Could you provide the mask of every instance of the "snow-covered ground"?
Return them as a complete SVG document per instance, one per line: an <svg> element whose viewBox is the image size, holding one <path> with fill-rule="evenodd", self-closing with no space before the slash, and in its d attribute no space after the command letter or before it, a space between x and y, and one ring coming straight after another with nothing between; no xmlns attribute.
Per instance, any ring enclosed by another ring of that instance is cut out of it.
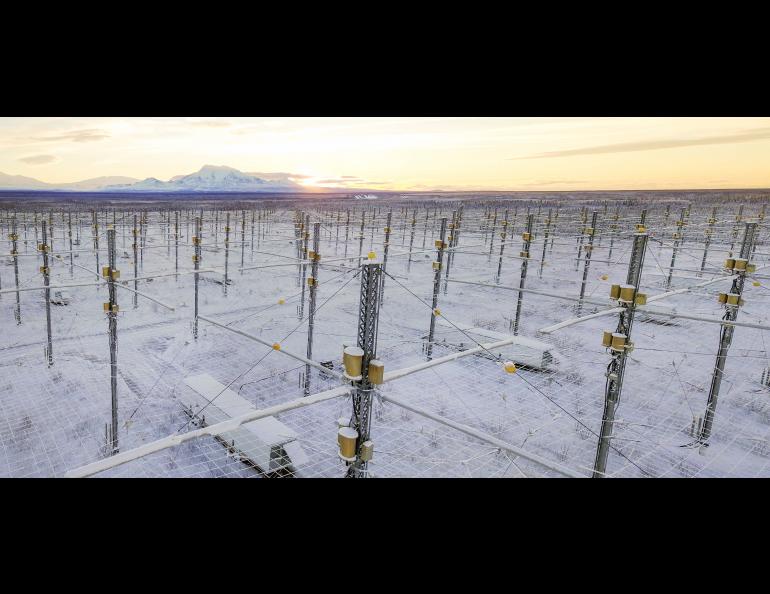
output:
<svg viewBox="0 0 770 594"><path fill-rule="evenodd" d="M232 280L224 297L221 271L201 274L199 313L302 355L307 349L307 303L304 320L298 316L301 270L295 258L294 208L323 223L313 359L333 362L338 370L344 342L354 340L361 281L356 277L356 262L328 262L346 255L351 258L373 250L381 259L387 210L394 209L377 353L389 372L425 361L424 340L430 325L434 246L440 216L450 217L458 202L422 203L420 200L318 201L273 206L270 228L255 228L254 242L243 249L244 266L258 267L241 272L241 210L231 210L229 275ZM692 443L693 419L703 415L719 339L720 325L687 319L638 316L617 413L607 474L631 477L770 476L770 390L759 382L769 364L763 329L736 328L726 367L709 448L682 447ZM470 356L387 383L380 388L390 396L459 422L590 477L604 402L605 373L610 357L601 343L603 330L616 330L617 314L598 317L543 336L539 329L576 316L574 301L524 293L519 335L550 343L554 359L549 371L521 368L514 375L505 372L500 361ZM104 457L105 426L111 420L107 321L101 304L107 300L107 288L90 286L69 289L71 304L51 307L54 363L50 368L44 356L46 325L42 290L21 292L21 325L14 319L15 293L0 293L0 476L55 476ZM136 309L131 292L118 290L119 439L121 452L193 427L181 406L184 378L205 372L261 409L301 397L303 364L270 348L200 320L198 340L193 339L192 226L181 211L179 277L166 276L139 282L139 290L175 308L174 312L140 296ZM519 257L528 205L537 217L525 288L578 297L584 261L576 261L584 204L566 201L548 206L512 201L465 202L459 246L453 258L448 278L494 284L500 255L500 220L507 207L513 231L508 232L499 285L518 288L522 259ZM556 472L381 399L375 400L371 439L376 445L369 467L372 477L420 476L426 477L556 476ZM716 297L731 283L721 268L732 241L738 202L721 204L704 276L698 276L711 206L693 204L670 289L687 287L711 278L726 278L713 284L655 302L662 307L718 319L724 312ZM438 304L445 323L437 326L434 358L498 339L450 326L482 328L509 335L518 291L442 281ZM607 309L610 284L625 283L634 224L639 221L640 206L621 204L617 232L610 229L615 203L587 207L600 213L582 315ZM96 476L261 476L208 436L130 462ZM337 457L337 418L351 415L348 396L277 415L297 433L309 460L296 473L303 477L343 477L346 465ZM647 205L650 232L641 288L649 296L664 292L680 205L673 206L666 221L665 202ZM97 281L89 212L81 212L81 244L71 272L64 225L57 210L54 214L54 253L62 254L52 262L52 286ZM175 272L175 244L160 213L151 212L139 277ZM768 325L770 302L762 271L747 281L738 321ZM205 211L202 268L224 270L224 215ZM43 284L32 224L27 229L27 246L19 212L20 287L37 287ZM131 218L117 215L116 240L121 282L133 278ZM548 208L560 209L539 277ZM338 380L312 372L312 394L339 385ZM767 230L762 224L755 263L767 264ZM10 257L0 263L4 291L14 287ZM106 224L100 218L100 265L106 263ZM368 213L362 245L358 238L362 209L377 214L373 223ZM413 254L408 264L412 210L417 209ZM491 210L499 212L491 255ZM761 204L747 204L743 217L756 216ZM347 245L344 243L346 209L352 209ZM251 214L247 211L245 241L251 242ZM744 234L740 222L735 248Z"/></svg>

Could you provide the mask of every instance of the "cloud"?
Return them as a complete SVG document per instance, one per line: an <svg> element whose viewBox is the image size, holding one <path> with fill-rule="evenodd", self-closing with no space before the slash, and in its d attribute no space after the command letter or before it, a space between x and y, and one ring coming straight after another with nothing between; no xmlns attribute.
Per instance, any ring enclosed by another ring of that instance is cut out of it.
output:
<svg viewBox="0 0 770 594"><path fill-rule="evenodd" d="M511 158L507 160L517 160L547 158L630 152L656 150L682 147L742 143L770 139L770 128L764 127L733 134L709 136L704 137L687 139L683 138L619 143L557 151L551 151L529 156Z"/></svg>
<svg viewBox="0 0 770 594"><path fill-rule="evenodd" d="M189 122L192 126L211 127L228 127L233 125L229 122L218 120L202 120L200 121L193 121Z"/></svg>
<svg viewBox="0 0 770 594"><path fill-rule="evenodd" d="M19 158L18 160L25 163L35 165L50 163L55 161L56 157L52 155L40 154L42 155L34 155L26 157Z"/></svg>
<svg viewBox="0 0 770 594"><path fill-rule="evenodd" d="M31 138L34 140L47 142L53 140L69 140L75 142L87 142L103 140L111 136L106 131L98 129L85 129L83 130L78 130L64 134Z"/></svg>

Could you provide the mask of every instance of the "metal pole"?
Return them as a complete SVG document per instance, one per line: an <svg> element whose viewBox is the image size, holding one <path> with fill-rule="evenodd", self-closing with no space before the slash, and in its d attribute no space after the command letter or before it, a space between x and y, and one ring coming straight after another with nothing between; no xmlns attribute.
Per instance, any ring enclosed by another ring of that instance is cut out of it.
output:
<svg viewBox="0 0 770 594"><path fill-rule="evenodd" d="M546 255L546 251L548 243L551 221L552 209L549 209L547 218L545 222L544 240L543 249L541 260L539 268L539 272L538 277L542 279L543 268L545 263Z"/></svg>
<svg viewBox="0 0 770 594"><path fill-rule="evenodd" d="M302 243L301 258L302 262L301 267L301 276L300 280L301 284L301 297L298 315L299 319L304 318L306 273L307 269L308 243L310 235L309 230L310 220L310 216L306 215L302 230Z"/></svg>
<svg viewBox="0 0 770 594"><path fill-rule="evenodd" d="M500 234L501 238L499 259L497 273L495 277L495 282L499 284L500 280L503 257L507 232L508 222L508 217L509 211L505 210L504 220L501 224L502 230Z"/></svg>
<svg viewBox="0 0 770 594"><path fill-rule="evenodd" d="M109 302L104 305L107 312L109 336L110 359L111 373L110 379L111 383L111 435L110 451L113 456L119 452L118 441L118 405L117 382L117 316L118 312L117 293L114 280L119 276L119 272L115 269L116 264L115 251L115 228L108 228L107 232L108 248L108 268L105 276L108 282Z"/></svg>
<svg viewBox="0 0 770 594"><path fill-rule="evenodd" d="M630 341L631 331L635 310L635 298L639 287L648 237L646 232L634 233L632 251L630 259L626 286L632 286L631 295L625 295L631 299L619 300L618 305L624 309L620 313L616 332L612 337L609 347L612 358L606 373L605 400L601 426L594 465L593 478L601 478L605 475L607 460L611 442L614 420L621 393L627 355L633 345Z"/></svg>
<svg viewBox="0 0 770 594"><path fill-rule="evenodd" d="M346 478L363 478L367 476L368 461L362 460L360 455L361 445L370 440L372 399L374 387L369 381L368 370L370 361L376 358L376 341L379 310L378 308L379 298L378 292L380 285L381 264L374 263L364 265L361 270L361 288L359 310L357 345L364 352L362 362L361 379L355 382L352 397L353 405L350 426L357 431L358 435L356 446L356 457L354 462L348 464Z"/></svg>
<svg viewBox="0 0 770 594"><path fill-rule="evenodd" d="M701 277L707 260L708 251L712 237L713 233L714 224L717 222L716 217L717 207L713 207L712 211L711 216L708 221L708 227L705 231L704 251L702 260L700 270L697 274L698 277Z"/></svg>
<svg viewBox="0 0 770 594"><path fill-rule="evenodd" d="M411 229L409 249L408 248L409 253L408 260L407 273L409 273L411 268L412 254L415 232L417 210L415 209L413 213L411 224Z"/></svg>
<svg viewBox="0 0 770 594"><path fill-rule="evenodd" d="M240 272L243 276L244 259L245 241L245 227L246 223L245 214L245 210L242 210L241 235L241 270Z"/></svg>
<svg viewBox="0 0 770 594"><path fill-rule="evenodd" d="M450 234L448 238L448 245L450 248L454 246L454 237L457 221L458 211L452 211L452 222L449 226ZM446 295L448 290L448 280L452 257L452 251L447 253L445 278L443 288L444 295Z"/></svg>
<svg viewBox="0 0 770 594"><path fill-rule="evenodd" d="M592 215L592 220L591 227L583 231L589 236L588 243L585 247L584 268L579 299L577 306L577 315L579 316L581 312L587 282L587 278L596 230L597 213L595 210Z"/></svg>
<svg viewBox="0 0 770 594"><path fill-rule="evenodd" d="M530 255L531 243L533 239L534 219L535 214L528 214L526 231L522 234L523 242L523 250L520 255L523 259L521 264L520 289L524 289ZM520 290L518 294L515 318L511 325L512 330L514 335L518 335L523 297L523 292Z"/></svg>
<svg viewBox="0 0 770 594"><path fill-rule="evenodd" d="M447 218L441 218L440 235L440 239L436 240L437 254L437 260L433 263L434 275L434 281L432 303L432 308L428 340L426 348L427 360L431 360L437 313L437 306L439 291L441 280L441 271L444 251L447 246L445 240L447 222Z"/></svg>
<svg viewBox="0 0 770 594"><path fill-rule="evenodd" d="M199 291L199 272L201 257L201 245L202 233L201 218L196 216L195 221L195 234L193 237L194 253L193 258L195 272L194 275L194 309L193 332L194 339L197 339L198 335L198 313Z"/></svg>
<svg viewBox="0 0 770 594"><path fill-rule="evenodd" d="M320 247L320 223L316 221L313 225L313 243L311 271L311 275L307 280L309 287L309 301L307 358L312 360L312 354L314 323L314 318L316 306L316 295L318 280L318 263L320 259L319 249ZM304 396L310 396L310 384L311 368L309 364L306 364L304 383Z"/></svg>
<svg viewBox="0 0 770 594"><path fill-rule="evenodd" d="M362 218L360 231L359 244L358 263L358 267L360 267L362 258L362 248L364 239L365 219L365 211L362 210Z"/></svg>
<svg viewBox="0 0 770 594"><path fill-rule="evenodd" d="M391 232L392 212L392 208L388 213L386 226L384 230L385 233L383 249L384 253L383 257L382 268L380 292L380 306L382 305L384 294L385 275L386 271Z"/></svg>
<svg viewBox="0 0 770 594"><path fill-rule="evenodd" d="M18 247L17 243L18 239L17 226L17 221L15 215L12 222L12 231L9 237L12 241L12 247L11 254L13 258L14 266L15 286L17 290L16 293L16 299L15 318L18 326L22 324L21 313L19 285L18 262Z"/></svg>
<svg viewBox="0 0 770 594"><path fill-rule="evenodd" d="M685 209L682 209L680 218L676 223L678 229L674 234L674 244L672 252L672 256L668 276L666 282L666 288L669 289L671 282L674 268L676 257L680 242L682 238L684 225Z"/></svg>
<svg viewBox="0 0 770 594"><path fill-rule="evenodd" d="M133 214L133 230L132 228L133 241L132 247L133 253L134 275L134 290L132 302L134 308L138 308L138 295L136 291L138 290L138 281L136 280L138 277L138 242L140 239L137 228L137 215Z"/></svg>
<svg viewBox="0 0 770 594"><path fill-rule="evenodd" d="M47 234L46 221L42 217L42 244L38 247L42 253L43 261L43 265L40 270L43 275L45 288L44 293L46 308L47 340L47 344L46 355L49 366L53 365L52 340L50 300L49 277L50 273L48 257L49 247L47 243Z"/></svg>
<svg viewBox="0 0 770 594"><path fill-rule="evenodd" d="M224 242L225 246L225 255L224 272L223 293L226 298L227 296L227 288L229 279L228 275L229 253L230 249L229 248L230 220L230 214L228 211L226 215L225 238Z"/></svg>
<svg viewBox="0 0 770 594"><path fill-rule="evenodd" d="M98 226L98 221L97 214L94 209L92 212L93 226L92 228L94 251L95 249L96 265L97 274L101 274L100 266L99 261L99 249ZM97 288L98 291L98 285Z"/></svg>
<svg viewBox="0 0 770 594"><path fill-rule="evenodd" d="M69 256L70 262L70 275L72 278L74 271L74 264L73 259L74 255L73 250L72 229L71 210L68 214L68 232L69 248L70 252Z"/></svg>
<svg viewBox="0 0 770 594"><path fill-rule="evenodd" d="M728 351L731 344L735 327L722 325L720 333L720 343L709 392L702 430L699 436L699 442L706 444L710 437ZM753 244L758 223L751 223L745 223L745 230L740 253L741 264L742 268L731 271L738 276L733 280L730 294L726 295L724 321L736 321L738 314L739 308L742 303L742 296L747 270L747 263Z"/></svg>

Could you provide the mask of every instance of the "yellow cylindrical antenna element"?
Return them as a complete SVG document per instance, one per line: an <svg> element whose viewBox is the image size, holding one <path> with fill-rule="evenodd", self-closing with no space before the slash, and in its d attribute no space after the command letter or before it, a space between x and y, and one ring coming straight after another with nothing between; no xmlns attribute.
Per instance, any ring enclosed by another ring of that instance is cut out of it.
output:
<svg viewBox="0 0 770 594"><path fill-rule="evenodd" d="M364 352L360 347L354 346L347 346L343 352L343 363L345 371L344 375L349 379L360 379L362 374L362 363Z"/></svg>
<svg viewBox="0 0 770 594"><path fill-rule="evenodd" d="M441 264L437 261L433 261L432 265L432 269L435 271L440 270L441 268Z"/></svg>
<svg viewBox="0 0 770 594"><path fill-rule="evenodd" d="M118 280L120 277L120 271L116 269L111 270L111 274L112 280Z"/></svg>
<svg viewBox="0 0 770 594"><path fill-rule="evenodd" d="M369 364L368 371L368 378L370 382L375 385L379 385L383 383L384 379L384 363L381 361L376 359L372 359Z"/></svg>
<svg viewBox="0 0 770 594"><path fill-rule="evenodd" d="M620 333L612 333L611 347L613 350L622 351L626 343L627 335Z"/></svg>
<svg viewBox="0 0 770 594"><path fill-rule="evenodd" d="M647 295L644 293L637 293L635 297L635 304L638 305L646 305L647 303Z"/></svg>
<svg viewBox="0 0 770 594"><path fill-rule="evenodd" d="M618 299L620 296L620 285L618 284L613 284L612 286L611 284L610 294L610 298L613 299Z"/></svg>
<svg viewBox="0 0 770 594"><path fill-rule="evenodd" d="M376 254L374 251L370 251L368 254L368 258L369 260L373 260L376 259Z"/></svg>
<svg viewBox="0 0 770 594"><path fill-rule="evenodd" d="M355 461L356 446L356 442L358 438L358 433L354 428L348 427L339 427L338 434L339 456L344 460L352 462Z"/></svg>
<svg viewBox="0 0 770 594"><path fill-rule="evenodd" d="M749 273L754 273L756 270L756 264L748 263L746 267L746 271Z"/></svg>
<svg viewBox="0 0 770 594"><path fill-rule="evenodd" d="M608 331L604 331L603 333L602 342L602 346L606 347L610 347L612 342L612 332Z"/></svg>
<svg viewBox="0 0 770 594"><path fill-rule="evenodd" d="M727 304L736 306L740 304L740 296L737 294L732 293L727 295Z"/></svg>
<svg viewBox="0 0 770 594"><path fill-rule="evenodd" d="M619 301L627 303L630 303L634 301L634 296L636 289L633 285L620 285L620 292Z"/></svg>
<svg viewBox="0 0 770 594"><path fill-rule="evenodd" d="M646 228L645 225L641 224L636 224L636 232L638 233L642 233L646 232Z"/></svg>
<svg viewBox="0 0 770 594"><path fill-rule="evenodd" d="M273 343L272 348L277 351L281 350L281 346L280 343L276 342L277 343Z"/></svg>
<svg viewBox="0 0 770 594"><path fill-rule="evenodd" d="M311 250L309 250L308 253L307 258L311 260L315 258L315 252Z"/></svg>
<svg viewBox="0 0 770 594"><path fill-rule="evenodd" d="M110 270L109 266L103 266L102 269L102 275L105 279L106 278L110 276Z"/></svg>
<svg viewBox="0 0 770 594"><path fill-rule="evenodd" d="M732 258L728 258L725 262L724 267L727 269L731 270L735 268L736 261Z"/></svg>
<svg viewBox="0 0 770 594"><path fill-rule="evenodd" d="M110 311L110 303L108 302L104 302L103 305L103 311L106 312Z"/></svg>
<svg viewBox="0 0 770 594"><path fill-rule="evenodd" d="M439 308L435 308L433 311L433 314L436 316L440 316L441 314L441 310Z"/></svg>
<svg viewBox="0 0 770 594"><path fill-rule="evenodd" d="M735 269L738 270L745 271L748 263L748 260L743 258L736 258L735 261Z"/></svg>
<svg viewBox="0 0 770 594"><path fill-rule="evenodd" d="M314 286L315 284L315 278L311 276L307 278L307 282L308 286Z"/></svg>
<svg viewBox="0 0 770 594"><path fill-rule="evenodd" d="M516 373L517 369L516 365L511 361L506 361L504 364L504 369L506 372L511 374Z"/></svg>
<svg viewBox="0 0 770 594"><path fill-rule="evenodd" d="M366 462L370 461L373 457L373 453L374 449L373 443L370 439L361 444L360 456L361 460Z"/></svg>
<svg viewBox="0 0 770 594"><path fill-rule="evenodd" d="M286 304L285 303L285 299L283 298L279 298L278 303L280 305Z"/></svg>
<svg viewBox="0 0 770 594"><path fill-rule="evenodd" d="M725 293L719 293L718 297L718 301L719 303L724 304L727 302L727 294Z"/></svg>
<svg viewBox="0 0 770 594"><path fill-rule="evenodd" d="M533 238L532 234L528 232L524 232L522 235L522 239L525 241L531 241Z"/></svg>
<svg viewBox="0 0 770 594"><path fill-rule="evenodd" d="M608 275L605 274L600 276L601 280L605 281L608 280Z"/></svg>
<svg viewBox="0 0 770 594"><path fill-rule="evenodd" d="M527 251L520 251L520 257L523 258L529 258L529 252Z"/></svg>

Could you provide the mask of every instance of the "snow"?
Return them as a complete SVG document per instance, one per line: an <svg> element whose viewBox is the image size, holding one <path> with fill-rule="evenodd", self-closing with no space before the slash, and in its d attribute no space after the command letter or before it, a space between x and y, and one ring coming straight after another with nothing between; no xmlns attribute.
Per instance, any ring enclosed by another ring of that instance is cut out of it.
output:
<svg viewBox="0 0 770 594"><path fill-rule="evenodd" d="M418 367L422 369L383 384L373 407L372 434L376 452L370 466L374 476L517 476L513 464L528 476L555 476L554 471L395 404L394 400L488 435L587 477L591 473L603 403L607 351L600 345L603 330L615 331L618 314L606 314L541 335L537 330L575 317L574 303L525 293L519 343L552 349L560 355L548 373L525 369L507 375L500 364L474 354L427 368L422 346L430 319L430 304L434 229L429 225L425 244L430 258L393 256L408 248L410 227L395 202L388 268L385 295L380 315L377 355L388 373ZM176 307L173 313L141 297L135 310L130 292L118 290L118 386L121 453L165 439L170 449L147 448L144 455L96 476L261 476L231 456L209 433L197 434L183 408L189 378L206 374L248 403L250 415L302 401L303 363L230 331L201 321L198 341L192 339L191 229L181 223L180 276L160 276L139 289ZM710 447L688 448L693 419L703 414L719 338L719 325L638 314L631 332L635 348L629 357L608 466L610 476L770 476L770 390L759 382L768 362L765 330L737 327L727 363ZM92 282L95 275L75 266L71 275L66 255L52 263L52 286L70 285L71 305L51 308L54 348L54 367L44 364L45 311L42 290L21 292L22 326L14 322L15 293L0 294L0 401L0 476L62 476L70 469L105 459L101 449L110 412L109 369L103 287L73 285ZM300 322L295 308L301 299L297 265L276 255L294 257L292 207L306 209L313 219L341 208L381 209L377 221L366 224L363 257L371 247L380 255L388 200L373 205L350 201L277 205L269 236L244 248L246 267L272 266L239 272L241 246L230 246L230 275L236 280L224 298L222 285L200 281L200 313L296 353L306 353L307 325ZM360 283L348 269L325 262L345 254L344 209L339 243L336 239L336 217L323 218L318 296L316 321L313 359L341 364L342 344L355 336ZM461 327L469 336L439 322L433 359L456 356L455 347L507 336L518 293L482 286L451 283L438 294L442 317ZM300 476L342 477L345 467L337 456L337 419L350 419L350 397L340 395L313 404L269 413L294 433L306 456ZM692 315L721 317L717 294L729 291L731 279L719 269L729 247L732 224L725 219L711 249L702 282L674 275L671 294L659 303ZM579 204L562 203L555 245L548 253L542 279L531 263L525 286L547 293L578 294L583 267L575 265ZM452 263L450 277L493 285L499 254L499 234L490 257L489 234L478 227L484 207L466 203L460 250ZM610 259L607 236L597 239L585 294L610 309L609 286L626 280L629 241L617 236ZM167 246L167 228L153 212L140 277L174 271L174 244ZM649 245L641 287L651 301L662 293L671 251L670 243ZM683 271L701 266L703 225L712 205L693 206L692 225L677 258ZM739 321L767 324L770 308L764 278L760 287L746 283ZM32 225L19 248L20 283L24 288L41 286ZM221 269L224 263L222 215L218 234L206 211L203 267ZM514 233L503 259L501 284L518 285L520 237ZM311 395L339 387L341 381L311 371ZM663 207L649 208L648 227L665 241L671 231L662 228ZM352 213L347 256L358 256L360 214ZM54 210L54 252L64 249L67 230ZM91 247L90 212L81 213L81 250ZM118 254L130 253L131 236L118 225ZM756 262L767 263L767 230L763 226ZM13 287L13 266L0 265L3 290ZM97 271L93 254L84 250L74 262ZM422 247L424 209L416 227L415 252ZM133 262L121 256L122 281L132 276ZM581 316L599 314L603 305L585 304ZM639 208L623 206L630 229ZM538 232L531 253L540 258L543 234ZM519 233L526 205L522 202L514 228ZM457 203L444 203L443 214L450 216ZM728 202L719 208L730 213L738 207ZM246 240L252 235L248 216Z"/></svg>

